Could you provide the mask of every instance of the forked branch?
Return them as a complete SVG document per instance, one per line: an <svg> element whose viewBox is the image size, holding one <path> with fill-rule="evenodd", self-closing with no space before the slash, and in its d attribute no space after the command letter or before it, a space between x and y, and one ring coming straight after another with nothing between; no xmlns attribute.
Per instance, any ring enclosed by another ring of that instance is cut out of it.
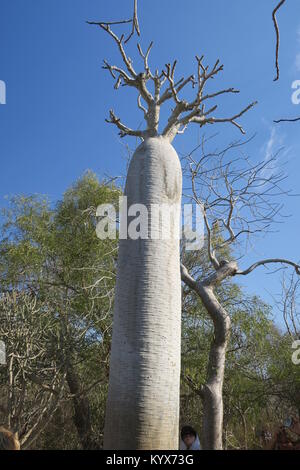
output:
<svg viewBox="0 0 300 470"><path fill-rule="evenodd" d="M126 136L127 135L143 138L145 137L145 131L135 130L133 130L122 123L119 118L115 115L113 110L110 110L110 119L108 119L104 120L108 123L116 125L119 130L120 130L119 134L122 138Z"/></svg>
<svg viewBox="0 0 300 470"><path fill-rule="evenodd" d="M138 18L137 5L137 0L134 0L134 8L133 17L131 21L132 23L132 30L130 34L126 40L125 43L127 43L131 38L134 34L135 30L138 36L140 36L140 30Z"/></svg>
<svg viewBox="0 0 300 470"><path fill-rule="evenodd" d="M203 94L208 81L214 78L217 74L223 70L223 66L218 59L210 71L208 66L204 66L203 62L204 56L200 57L196 56L197 66L197 81L193 74L187 79L182 78L179 82L175 83L174 77L174 73L176 65L176 60L172 67L166 63L166 70L162 72L169 85L169 87L161 98L160 103L172 97L176 105L162 134L172 141L177 133L182 133L182 129L185 129L189 123L196 123L200 125L219 123L229 122L238 128L243 133L245 133L241 125L235 121L258 103L254 101L240 112L231 117L222 118L212 117L211 114L217 109L217 105L212 106L207 111L205 108L205 101L215 98L221 95L230 93L235 94L240 92L232 87L220 90L213 93ZM192 83L193 87L197 87L197 92L195 98L190 103L179 97L179 92L187 83Z"/></svg>
<svg viewBox="0 0 300 470"><path fill-rule="evenodd" d="M203 57L196 56L197 66L197 78L193 75L175 80L176 59L171 66L169 62L160 73L157 69L154 74L149 67L149 56L153 45L152 41L144 53L141 44L137 44L139 54L143 64L143 72L137 72L133 66L132 60L126 53L125 46L135 32L140 36L140 30L137 12L137 0L134 0L134 9L133 18L129 20L106 22L87 22L98 26L111 36L118 48L123 64L123 68L104 60L103 69L108 70L115 82L114 88L119 89L121 85L135 87L138 92L138 108L142 110L147 124L146 131L135 131L122 124L112 111L108 122L115 124L118 128L122 137L126 135L138 136L144 138L158 135L158 128L160 116L160 109L163 103L170 99L175 102L175 106L161 135L171 142L178 133L183 133L190 123L196 123L201 125L227 122L234 125L244 134L243 127L235 121L253 107L256 102L250 104L240 112L235 114L231 117L219 118L210 115L217 109L216 103L206 109L205 102L224 94L235 94L240 92L232 87L224 89L211 93L204 93L207 82L215 77L223 68L218 59L211 69L203 64ZM124 40L125 35L118 36L111 28L112 25L123 24L132 23L132 29L128 38ZM197 89L195 98L190 102L181 98L179 94L188 84ZM153 95L149 90L147 84L149 80L153 82L154 88ZM166 83L166 89L161 90ZM141 100L145 102L144 106Z"/></svg>

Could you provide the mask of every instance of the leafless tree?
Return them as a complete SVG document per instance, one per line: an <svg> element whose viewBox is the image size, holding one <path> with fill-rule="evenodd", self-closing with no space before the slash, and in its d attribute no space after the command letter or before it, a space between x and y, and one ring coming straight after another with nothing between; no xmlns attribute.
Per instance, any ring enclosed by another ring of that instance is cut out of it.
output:
<svg viewBox="0 0 300 470"><path fill-rule="evenodd" d="M179 405L181 300L179 242L165 243L161 240L140 240L120 240L112 344L110 379L107 405L104 446L108 449L170 449L177 448ZM206 87L224 68L218 59L212 67L206 66L203 56L196 56L196 73L176 78L177 60L166 64L162 71L151 69L149 59L153 41L145 50L137 43L137 50L144 70L136 69L126 51L125 33L119 36L112 27L117 24L132 23L131 39L135 30L139 33L137 17L137 2L134 1L134 19L112 22L87 22L97 26L108 34L116 45L121 57L122 66L112 64L105 59L103 68L108 71L115 83L114 88L131 87L137 89L137 107L143 114L146 124L145 129L134 129L124 124L111 108L107 122L117 126L120 137L131 136L140 138L142 143L133 155L128 171L125 194L128 198L128 205L141 204L150 209L152 203L180 203L182 174L178 157L171 144L176 135L184 132L189 124L197 124L201 128L207 124L230 123L243 133L242 125L237 121L257 103L255 101L241 110L228 116L214 115L218 108L215 100L222 95L239 93L234 87L208 92ZM167 121L159 132L161 107L170 101L173 107ZM196 89L192 100L184 99L183 93L189 85ZM179 216L174 225L179 228ZM166 395L169 399L166 405ZM164 417L162 426L162 412Z"/></svg>
<svg viewBox="0 0 300 470"><path fill-rule="evenodd" d="M299 339L300 335L300 312L299 314L300 297L299 293L300 279L293 273L289 276L284 273L282 277L282 281L281 284L282 288L281 297L277 302L277 306L281 313L288 333L292 337L290 338Z"/></svg>
<svg viewBox="0 0 300 470"><path fill-rule="evenodd" d="M23 446L30 447L50 420L66 405L73 413L73 420L81 447L85 449L100 448L101 430L93 430L90 409L90 393L101 388L108 376L108 358L110 345L111 313L114 295L115 261L116 244L114 240L104 240L102 244L96 235L96 207L86 207L87 200L74 212L74 199L78 200L78 186L70 190L55 213L44 211L49 216L47 228L57 240L56 249L48 238L39 236L44 227L40 212L40 204L35 198L19 199L12 203L5 224L1 228L1 275L0 298L0 340L6 344L8 366L0 366L1 390L7 390L10 378L17 377L18 385L13 387L9 406L18 411L10 413L5 399L1 404L1 416L6 423L20 432ZM88 363L91 351L98 356L100 366L90 378L88 372L82 372L84 362ZM21 247L25 239L31 241L30 249L41 255L37 263L29 263ZM25 226L20 223L28 206L35 215L34 222ZM63 386L57 406L49 413L50 407L59 394L47 395L48 390ZM27 434L35 424L36 419L38 424L34 433ZM40 404L45 404L44 417L40 411ZM13 375L8 374L9 364ZM84 179L80 184L88 185ZM45 400L49 397L49 407ZM23 386L26 392L23 398ZM36 394L38 401L33 401ZM70 234L71 229L76 236ZM82 380L84 374L87 380Z"/></svg>
<svg viewBox="0 0 300 470"><path fill-rule="evenodd" d="M177 59L173 63L169 63L159 72L156 68L155 73L151 70L149 63L149 56L154 43L151 41L145 53L139 43L137 44L138 52L143 64L143 72L136 72L131 59L126 53L125 45L131 35L125 41L125 34L119 36L111 29L111 25L126 23L138 24L138 20L133 19L112 22L90 21L86 23L98 26L110 35L116 44L121 56L124 68L111 64L105 59L103 69L108 70L115 82L115 90L122 86L136 87L138 94L137 103L138 107L143 113L147 126L146 130L134 130L122 123L111 109L110 118L106 121L117 126L121 137L128 135L144 138L158 135L158 127L160 116L160 108L167 100L172 100L175 106L171 115L161 134L171 142L177 134L183 133L189 123L199 124L201 127L208 124L229 122L234 125L244 134L243 127L235 121L254 106L256 102L252 103L240 111L229 117L213 117L212 113L217 110L218 105L213 105L206 109L206 103L219 96L225 94L239 93L239 91L232 87L209 93L204 92L208 83L223 70L223 66L218 59L212 68L204 64L204 56L196 57L197 73L176 79L175 74ZM197 89L194 99L189 102L180 97L180 93L188 84ZM154 95L148 88L148 82L152 82L154 89ZM135 28L139 33L139 27Z"/></svg>
<svg viewBox="0 0 300 470"><path fill-rule="evenodd" d="M185 266L186 253L183 257L181 269L183 282L200 297L214 325L214 339L211 345L206 381L198 392L202 396L204 413L203 417L204 449L222 449L222 430L223 412L222 391L224 374L226 350L231 328L230 315L220 302L216 293L216 287L229 279L248 275L261 266L292 267L298 276L300 272L300 266L295 262L277 257L260 260L248 267L240 269L237 261L245 256L247 246L255 235L268 232L271 226L281 215L282 203L280 199L285 194L290 194L281 187L286 175L276 167L276 156L257 163L251 163L250 159L241 152L242 142L234 142L222 151L206 151L206 141L204 137L202 143L186 157L186 170L189 174L191 185L190 199L202 208L204 220L207 255L210 265L209 272L201 272L201 261L194 255L195 260L189 272ZM230 257L223 256L225 249L230 247ZM200 151L200 158L194 157L195 151Z"/></svg>
<svg viewBox="0 0 300 470"><path fill-rule="evenodd" d="M13 291L10 293L2 294L0 300L0 335L6 346L6 366L1 366L1 416L8 427L19 433L22 449L28 448L39 436L49 423L58 407L62 401L65 383L65 373L63 364L55 359L55 349L61 347L56 322L47 313L47 304L38 300L31 292ZM53 355L49 354L52 349Z"/></svg>

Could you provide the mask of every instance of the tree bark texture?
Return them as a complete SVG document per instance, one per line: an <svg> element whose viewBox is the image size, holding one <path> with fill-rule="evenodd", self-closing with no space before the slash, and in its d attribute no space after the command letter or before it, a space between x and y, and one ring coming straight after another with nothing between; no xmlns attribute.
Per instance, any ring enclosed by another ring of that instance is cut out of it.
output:
<svg viewBox="0 0 300 470"><path fill-rule="evenodd" d="M178 449L181 321L181 288L179 236L173 236L168 239L152 239L149 234L149 239L121 239L119 243L117 278L110 369L110 374L104 437L104 449ZM134 154L129 167L124 195L128 198L128 208L137 203L145 205L149 212L149 232L158 234L159 227L153 215L152 204L176 204L181 206L182 174L180 162L176 152L170 143L162 135L145 139ZM175 219L172 235L180 228L179 212Z"/></svg>

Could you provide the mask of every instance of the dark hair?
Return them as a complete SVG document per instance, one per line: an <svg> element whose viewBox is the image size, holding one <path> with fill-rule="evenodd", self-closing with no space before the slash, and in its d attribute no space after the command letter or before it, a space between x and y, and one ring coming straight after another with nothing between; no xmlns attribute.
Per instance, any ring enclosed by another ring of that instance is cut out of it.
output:
<svg viewBox="0 0 300 470"><path fill-rule="evenodd" d="M1 426L0 427L0 450L20 450L20 444L18 439L17 434L15 434L5 428Z"/></svg>
<svg viewBox="0 0 300 470"><path fill-rule="evenodd" d="M184 440L185 436L189 434L191 434L195 436L195 438L197 437L197 433L193 427L189 426L183 426L181 430L181 439Z"/></svg>

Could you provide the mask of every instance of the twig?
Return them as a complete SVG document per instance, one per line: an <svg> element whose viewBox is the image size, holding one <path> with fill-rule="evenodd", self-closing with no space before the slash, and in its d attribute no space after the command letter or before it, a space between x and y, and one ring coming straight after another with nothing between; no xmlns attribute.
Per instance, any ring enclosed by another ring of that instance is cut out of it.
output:
<svg viewBox="0 0 300 470"><path fill-rule="evenodd" d="M277 6L275 8L272 13L272 16L276 34L276 45L275 62L276 72L276 76L273 81L277 81L279 78L280 71L279 66L279 52L280 40L280 36L278 24L276 16L277 12L285 2L287 0L281 0Z"/></svg>
<svg viewBox="0 0 300 470"><path fill-rule="evenodd" d="M132 19L128 19L130 20L125 20L109 22L103 22L105 21L98 22L86 21L87 24L94 25L99 25L97 26L103 25L107 25L105 26L112 25L123 24L127 23L131 23L132 21Z"/></svg>
<svg viewBox="0 0 300 470"><path fill-rule="evenodd" d="M113 110L110 110L110 119L105 119L106 122L112 124L116 125L120 131L119 134L122 138L126 136L127 135L134 136L142 138L144 138L146 132L138 130L133 130L121 123L120 118L119 118L115 115Z"/></svg>
<svg viewBox="0 0 300 470"><path fill-rule="evenodd" d="M288 119L282 119L272 121L275 123L286 122L295 122L300 121L300 117L296 118Z"/></svg>
<svg viewBox="0 0 300 470"><path fill-rule="evenodd" d="M250 273L255 269L260 266L272 263L277 263L286 264L291 266L294 267L297 274L300 275L300 266L297 264L289 260L283 259L267 259L256 262L247 269L243 271L238 271L234 274L239 275L246 275Z"/></svg>
<svg viewBox="0 0 300 470"><path fill-rule="evenodd" d="M140 36L140 31L138 19L137 8L137 0L134 0L134 10L132 22L132 30L130 34L126 40L125 39L125 44L128 42L133 35L136 30L138 36Z"/></svg>

